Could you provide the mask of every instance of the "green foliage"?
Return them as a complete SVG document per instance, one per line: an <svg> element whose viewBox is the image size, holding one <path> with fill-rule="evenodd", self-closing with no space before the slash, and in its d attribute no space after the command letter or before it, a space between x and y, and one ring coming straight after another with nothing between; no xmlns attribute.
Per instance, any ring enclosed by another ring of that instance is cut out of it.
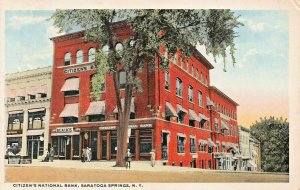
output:
<svg viewBox="0 0 300 190"><path fill-rule="evenodd" d="M257 122L251 126L251 134L260 141L261 145L261 155L262 169L267 172L289 172L289 123L285 120L271 117L269 118L261 118L259 122Z"/></svg>

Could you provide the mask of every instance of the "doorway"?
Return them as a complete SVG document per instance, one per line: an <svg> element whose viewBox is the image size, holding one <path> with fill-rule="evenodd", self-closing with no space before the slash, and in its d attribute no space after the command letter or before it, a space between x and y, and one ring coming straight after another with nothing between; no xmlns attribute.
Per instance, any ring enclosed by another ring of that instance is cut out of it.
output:
<svg viewBox="0 0 300 190"><path fill-rule="evenodd" d="M164 133L163 131L162 136L162 160L168 160L168 137L169 133Z"/></svg>

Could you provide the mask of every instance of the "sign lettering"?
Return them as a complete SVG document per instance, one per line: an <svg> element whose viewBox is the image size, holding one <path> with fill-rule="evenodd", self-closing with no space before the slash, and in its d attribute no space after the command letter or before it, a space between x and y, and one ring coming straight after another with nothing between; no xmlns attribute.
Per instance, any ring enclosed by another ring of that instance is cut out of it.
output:
<svg viewBox="0 0 300 190"><path fill-rule="evenodd" d="M72 73L83 72L89 70L91 70L95 68L95 65L89 65L87 66L78 67L74 68L66 69L64 70L64 74L68 74Z"/></svg>
<svg viewBox="0 0 300 190"><path fill-rule="evenodd" d="M55 132L58 133L69 133L73 132L73 127L64 127L62 128L56 128Z"/></svg>

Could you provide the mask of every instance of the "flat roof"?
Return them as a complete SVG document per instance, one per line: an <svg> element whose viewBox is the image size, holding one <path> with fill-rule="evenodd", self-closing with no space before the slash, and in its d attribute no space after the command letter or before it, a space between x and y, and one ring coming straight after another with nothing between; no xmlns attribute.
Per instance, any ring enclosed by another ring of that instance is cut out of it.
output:
<svg viewBox="0 0 300 190"><path fill-rule="evenodd" d="M235 105L235 106L239 106L239 104L237 103L224 93L220 90L214 86L209 86L209 90L210 89L217 93L224 98L225 98Z"/></svg>

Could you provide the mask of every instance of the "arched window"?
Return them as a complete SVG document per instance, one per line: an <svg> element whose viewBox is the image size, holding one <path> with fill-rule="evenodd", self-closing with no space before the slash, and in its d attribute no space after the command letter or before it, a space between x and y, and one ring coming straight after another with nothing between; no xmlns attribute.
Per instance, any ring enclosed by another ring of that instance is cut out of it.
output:
<svg viewBox="0 0 300 190"><path fill-rule="evenodd" d="M188 96L189 102L194 102L194 94L193 87L189 85L188 90Z"/></svg>
<svg viewBox="0 0 300 190"><path fill-rule="evenodd" d="M106 55L108 55L109 51L109 46L108 45L104 45L102 48L103 53Z"/></svg>
<svg viewBox="0 0 300 190"><path fill-rule="evenodd" d="M76 63L83 63L83 54L82 50L78 50L76 54Z"/></svg>
<svg viewBox="0 0 300 190"><path fill-rule="evenodd" d="M95 61L95 57L96 49L94 48L90 48L88 54L88 62L94 62Z"/></svg>
<svg viewBox="0 0 300 190"><path fill-rule="evenodd" d="M180 78L176 78L176 95L182 97L182 80Z"/></svg>
<svg viewBox="0 0 300 190"><path fill-rule="evenodd" d="M117 43L115 47L115 49L117 52L121 52L123 49L123 44L121 43Z"/></svg>
<svg viewBox="0 0 300 190"><path fill-rule="evenodd" d="M65 54L64 59L64 65L66 65L66 66L71 64L71 52L70 54L69 52Z"/></svg>
<svg viewBox="0 0 300 190"><path fill-rule="evenodd" d="M200 107L203 107L203 96L201 91L198 91L198 103Z"/></svg>

